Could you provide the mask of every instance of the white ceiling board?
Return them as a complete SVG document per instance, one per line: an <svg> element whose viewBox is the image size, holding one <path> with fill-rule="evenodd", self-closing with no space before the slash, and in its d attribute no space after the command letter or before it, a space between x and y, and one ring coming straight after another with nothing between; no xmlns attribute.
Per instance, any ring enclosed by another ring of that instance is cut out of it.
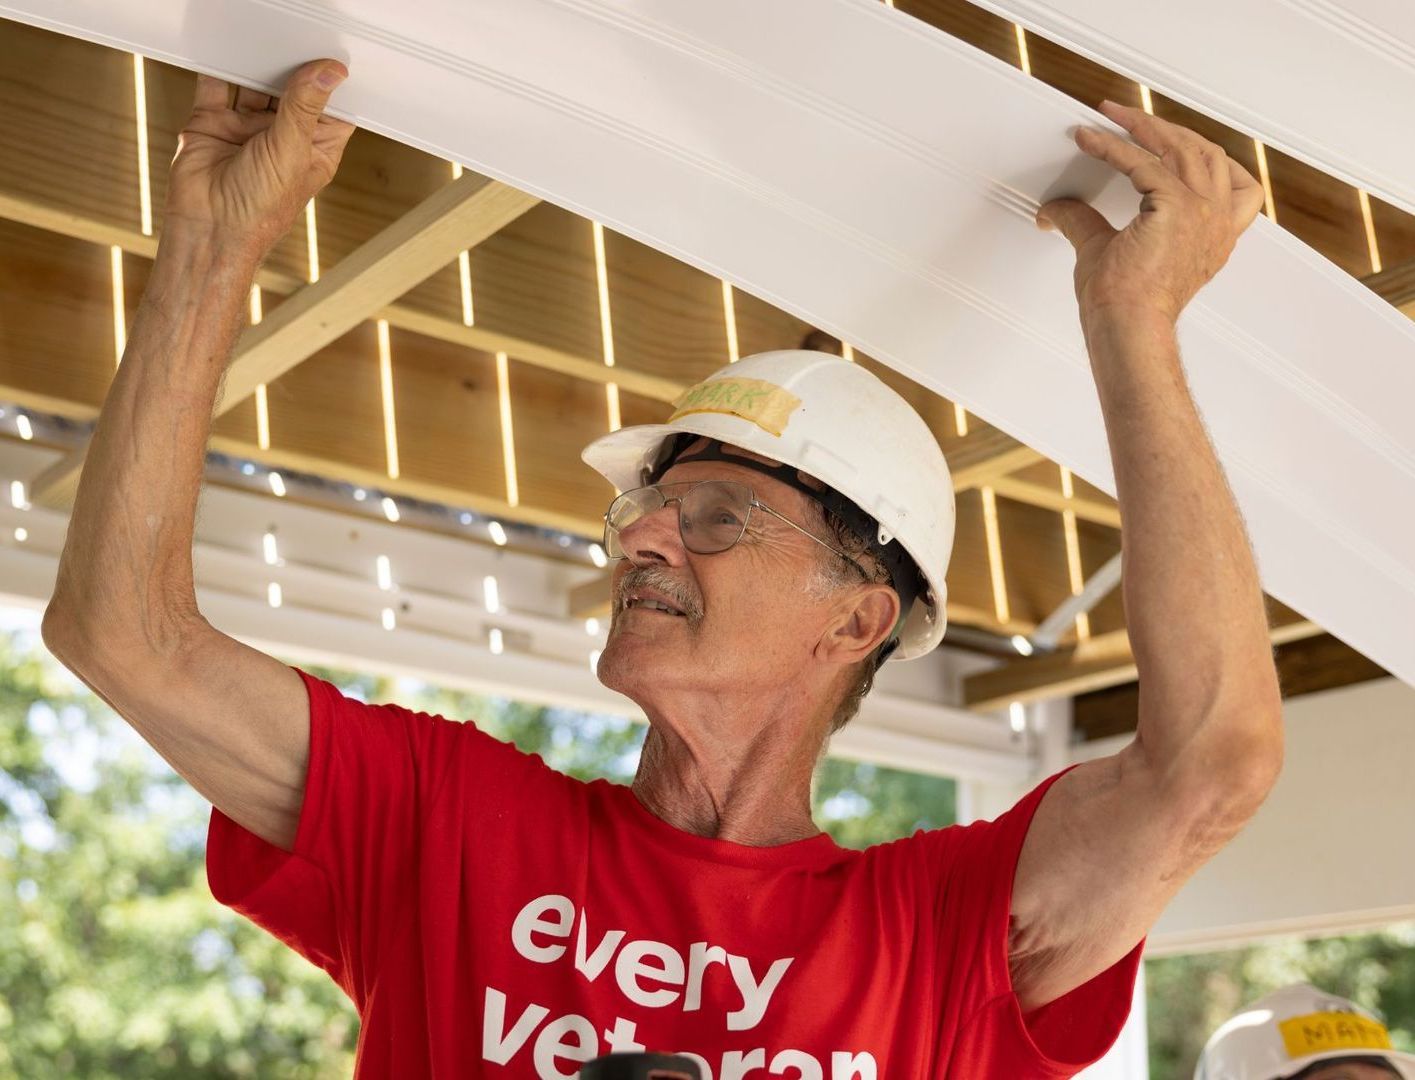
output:
<svg viewBox="0 0 1415 1080"><path fill-rule="evenodd" d="M1051 40L1407 210L1415 214L1415 142L1401 134L1410 130L1410 103L1415 100L1415 6L1407 0L1191 0L1182 4L1107 0L973 0L980 5Z"/></svg>
<svg viewBox="0 0 1415 1080"><path fill-rule="evenodd" d="M445 156L586 215L732 282L855 344L1015 435L1104 489L1113 490L1105 438L1071 293L1071 248L1031 223L1039 199L1062 193L1091 198L1116 221L1137 205L1126 183L1075 151L1067 129L1104 120L1067 97L962 43L868 0L723 0L709 6L682 0L485 0L473 6L440 0L391 8L368 0L343 0L339 8L294 0L245 0L172 9L125 0L0 1L0 12L274 90L287 70L308 56L344 56L354 72L334 101L359 124ZM1406 416L1415 397L1415 325L1284 231L1259 218L1224 272L1186 314L1182 341L1197 397L1240 498L1269 591L1408 681L1415 675L1415 429Z"/></svg>

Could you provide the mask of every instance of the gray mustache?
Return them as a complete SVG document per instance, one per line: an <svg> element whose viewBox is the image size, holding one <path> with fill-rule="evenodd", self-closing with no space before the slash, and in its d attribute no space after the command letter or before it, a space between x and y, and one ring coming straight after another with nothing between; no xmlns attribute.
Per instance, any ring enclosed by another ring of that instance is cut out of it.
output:
<svg viewBox="0 0 1415 1080"><path fill-rule="evenodd" d="M650 589L663 595L692 622L696 622L702 618L702 605L696 594L667 568L652 564L647 566L633 568L626 572L620 582L614 602L615 614L623 610L627 595L636 589Z"/></svg>

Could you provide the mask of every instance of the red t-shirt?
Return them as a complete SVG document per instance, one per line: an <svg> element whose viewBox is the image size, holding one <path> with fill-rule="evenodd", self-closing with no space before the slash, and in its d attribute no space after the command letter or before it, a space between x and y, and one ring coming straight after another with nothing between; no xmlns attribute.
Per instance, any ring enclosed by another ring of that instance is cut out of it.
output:
<svg viewBox="0 0 1415 1080"><path fill-rule="evenodd" d="M213 810L206 858L212 893L324 968L351 997L362 1019L356 1077L574 1077L582 1062L613 1050L644 1049L697 1055L709 1080L888 1080L1066 1077L1101 1055L1116 1037L1128 1012L1139 949L1085 986L1024 1018L1010 986L1007 961L1008 913L1015 865L1029 821L1050 780L995 822L936 830L861 851L841 849L826 835L775 847L752 847L685 834L651 814L624 785L572 780L467 723L349 700L331 685L305 674L312 709L307 786L293 854L277 849Z"/></svg>

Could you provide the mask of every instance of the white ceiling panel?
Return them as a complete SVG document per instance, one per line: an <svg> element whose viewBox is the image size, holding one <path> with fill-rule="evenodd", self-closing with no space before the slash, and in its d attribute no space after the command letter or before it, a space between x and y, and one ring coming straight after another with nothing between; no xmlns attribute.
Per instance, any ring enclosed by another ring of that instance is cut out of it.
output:
<svg viewBox="0 0 1415 1080"><path fill-rule="evenodd" d="M1415 4L1402 0L1191 0L1181 4L1116 0L974 0L994 12L1315 166L1415 214L1415 140L1410 139L1410 106L1415 100Z"/></svg>

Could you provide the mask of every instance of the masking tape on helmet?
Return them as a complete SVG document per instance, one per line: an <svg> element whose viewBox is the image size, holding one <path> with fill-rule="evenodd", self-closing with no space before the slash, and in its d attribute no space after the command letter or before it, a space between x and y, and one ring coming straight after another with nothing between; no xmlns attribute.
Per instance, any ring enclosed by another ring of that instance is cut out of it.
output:
<svg viewBox="0 0 1415 1080"><path fill-rule="evenodd" d="M675 410L669 419L669 423L691 413L717 413L739 417L752 423L773 436L780 437L793 413L802 403L800 398L780 386L758 379L726 377L710 379L689 388L674 401Z"/></svg>
<svg viewBox="0 0 1415 1080"><path fill-rule="evenodd" d="M1345 1049L1370 1050L1389 1050L1392 1045L1387 1029L1380 1023L1353 1013L1343 1012L1319 1012L1282 1020L1278 1024L1288 1055L1294 1059L1312 1054Z"/></svg>

